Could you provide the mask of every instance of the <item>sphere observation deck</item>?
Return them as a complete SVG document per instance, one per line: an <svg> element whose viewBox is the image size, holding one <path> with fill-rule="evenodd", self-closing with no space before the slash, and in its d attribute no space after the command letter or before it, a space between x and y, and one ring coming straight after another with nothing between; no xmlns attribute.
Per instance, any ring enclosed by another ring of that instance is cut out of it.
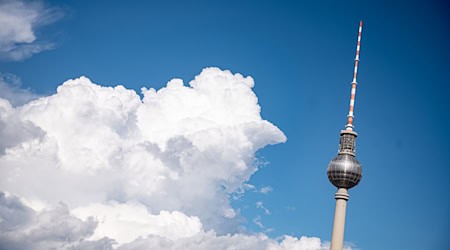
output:
<svg viewBox="0 0 450 250"><path fill-rule="evenodd" d="M360 181L362 177L362 169L361 165L358 161L355 156L355 141L357 134L353 131L341 131L341 135L339 147L339 151L338 155L331 160L328 166L327 173L329 179L332 184L338 188L344 188L349 189L357 185Z"/></svg>

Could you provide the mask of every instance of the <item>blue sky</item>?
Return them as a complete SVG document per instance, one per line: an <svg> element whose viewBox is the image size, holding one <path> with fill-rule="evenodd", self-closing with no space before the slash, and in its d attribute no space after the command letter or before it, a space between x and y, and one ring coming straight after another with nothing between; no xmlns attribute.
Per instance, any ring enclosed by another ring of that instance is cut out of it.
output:
<svg viewBox="0 0 450 250"><path fill-rule="evenodd" d="M328 181L326 174L327 164L337 152L339 132L345 126L359 19L364 22L355 112L355 129L359 135L357 142L357 157L363 166L363 178L360 184L351 190L347 213L345 240L363 249L445 249L450 243L448 236L450 226L449 171L450 153L449 141L450 73L449 68L450 46L448 2L436 1L278 1L45 1L46 6L56 7L64 14L60 19L37 30L38 39L56 44L53 49L38 53L23 61L0 61L0 72L14 74L21 78L22 87L40 95L50 95L63 81L85 75L94 82L113 86L120 84L137 91L144 86L159 89L175 76L189 82L205 67L214 66L253 77L255 81L254 91L262 108L262 116L280 128L288 138L286 143L267 147L258 152L258 156L270 162L251 177L249 182L257 187L270 186L274 189L268 195L249 191L233 204L247 219L246 226L254 231L262 230L251 221L258 215L265 227L274 229L268 235L275 237L285 234L315 236L325 240L330 240L334 208L334 188ZM260 200L271 213L267 215L254 204Z"/></svg>

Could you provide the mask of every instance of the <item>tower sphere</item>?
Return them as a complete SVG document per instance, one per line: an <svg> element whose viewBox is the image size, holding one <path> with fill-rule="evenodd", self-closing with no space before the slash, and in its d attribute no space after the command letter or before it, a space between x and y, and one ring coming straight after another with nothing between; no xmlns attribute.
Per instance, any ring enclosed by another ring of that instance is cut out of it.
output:
<svg viewBox="0 0 450 250"><path fill-rule="evenodd" d="M362 177L362 169L360 164L354 156L350 154L339 154L331 160L328 166L327 173L329 179L332 184L338 188L344 188L349 189L357 185L360 181Z"/></svg>

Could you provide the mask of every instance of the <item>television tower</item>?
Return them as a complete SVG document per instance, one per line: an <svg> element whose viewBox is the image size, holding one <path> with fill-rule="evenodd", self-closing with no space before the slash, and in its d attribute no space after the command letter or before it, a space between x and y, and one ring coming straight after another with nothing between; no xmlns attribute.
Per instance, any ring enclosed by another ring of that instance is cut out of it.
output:
<svg viewBox="0 0 450 250"><path fill-rule="evenodd" d="M344 130L340 131L340 139L338 155L329 162L327 173L330 182L339 189L335 195L336 203L334 220L332 233L331 250L342 250L343 248L344 232L347 200L349 199L348 190L358 184L362 177L362 169L360 164L355 157L355 143L357 134L353 129L354 109L357 81L356 82L358 68L360 49L362 26L362 21L360 21L354 68L353 80L351 83L351 92L349 112L347 118L347 123Z"/></svg>

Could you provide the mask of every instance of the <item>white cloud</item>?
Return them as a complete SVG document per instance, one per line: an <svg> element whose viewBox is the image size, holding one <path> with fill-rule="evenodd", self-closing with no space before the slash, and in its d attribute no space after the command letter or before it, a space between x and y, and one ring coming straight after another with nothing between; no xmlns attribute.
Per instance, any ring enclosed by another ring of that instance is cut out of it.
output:
<svg viewBox="0 0 450 250"><path fill-rule="evenodd" d="M125 243L133 241L139 236L154 235L173 240L185 237L190 237L198 233L202 230L202 225L198 217L186 215L177 211L170 212L166 211L160 211L158 215L149 214L146 206L138 202L129 202L121 204L116 202L109 202L109 204L93 204L86 207L81 207L73 210L72 214L79 218L87 219L92 216L98 220L99 222L94 235L90 238L93 240L98 240L106 236L113 239L119 243Z"/></svg>
<svg viewBox="0 0 450 250"><path fill-rule="evenodd" d="M45 210L41 212L37 212L25 205L17 197L1 192L0 193L0 249L52 249L61 248L75 245L81 240L93 233L97 224L92 218L88 218L84 221L70 215L68 207L64 204L60 203L53 207Z"/></svg>
<svg viewBox="0 0 450 250"><path fill-rule="evenodd" d="M25 89L21 88L21 82L20 78L13 74L7 73L0 73L0 98L7 99L12 105L16 106L24 104L38 98L39 96L35 94L29 89Z"/></svg>
<svg viewBox="0 0 450 250"><path fill-rule="evenodd" d="M18 110L11 105L7 100L0 98L0 156L4 154L7 148L13 148L18 145L21 145L21 143L26 142L35 138L38 136L43 136L44 132L34 124L31 122L23 121L18 113Z"/></svg>
<svg viewBox="0 0 450 250"><path fill-rule="evenodd" d="M264 206L262 201L257 201L256 204L256 208L258 208L262 210L263 210L266 215L270 215L272 213Z"/></svg>
<svg viewBox="0 0 450 250"><path fill-rule="evenodd" d="M38 53L44 50L52 49L54 46L52 43L39 40L36 36L36 30L37 28L53 22L61 18L62 13L59 9L51 7L47 7L40 1L22 1L14 0L9 1L0 1L0 59L5 60L19 61L30 57L34 54Z"/></svg>
<svg viewBox="0 0 450 250"><path fill-rule="evenodd" d="M260 188L259 192L263 194L267 194L272 191L273 191L273 188L270 186L265 186L261 188Z"/></svg>
<svg viewBox="0 0 450 250"><path fill-rule="evenodd" d="M261 117L257 98L252 89L254 83L252 78L214 68L206 68L186 86L176 78L159 91L143 88L143 99L136 93L121 86L105 87L95 84L85 77L67 81L59 87L54 95L40 98L18 107L12 107L8 101L0 98L0 138L10 138L0 145L3 151L0 161L0 189L21 198L20 206L29 219L24 222L16 216L8 222L11 227L22 224L31 229L19 233L20 238L14 237L2 228L1 242L19 248L34 249L30 246L21 244L21 239L30 236L29 231L46 237L29 237L37 242L35 249L50 247L73 249L108 249L120 246L124 249L179 249L184 246L190 249L281 249L286 239L279 242L264 235L248 235L242 233L242 218L238 210L230 206L230 196L249 187L246 183L258 167L255 152L264 146L283 142L287 139L278 128ZM320 248L323 244L312 238L294 238L294 244L306 241ZM55 219L76 231L70 231L57 225L43 226ZM61 200L66 205L58 205Z"/></svg>
<svg viewBox="0 0 450 250"><path fill-rule="evenodd" d="M187 250L231 249L236 250L259 250L263 249L272 250L324 250L329 249L328 244L323 244L319 238L311 237L304 237L298 238L289 236L285 236L279 241L270 238L263 234L256 234L252 235L248 234L239 234L217 236L214 232L202 232L190 238L185 238L174 241L155 236L150 236L144 239L139 239L131 243L119 247L120 250L154 249Z"/></svg>
<svg viewBox="0 0 450 250"><path fill-rule="evenodd" d="M264 225L262 224L261 217L262 216L258 215L254 217L252 221L255 225L259 227L264 233L268 233L274 231L274 228L268 228Z"/></svg>
<svg viewBox="0 0 450 250"><path fill-rule="evenodd" d="M117 221L117 225L111 224L105 229L115 233L117 238L124 237L121 233L129 234L127 230L135 230L147 222L148 216L139 204L137 214L134 209L126 211L137 204L110 204L105 213L99 216L94 213L95 217L87 217L83 220L73 216L73 213L83 213L87 211L74 211L70 214L67 205L60 203L53 207L39 212L35 211L26 205L17 197L0 192L0 249L36 249L40 250L49 249L87 250L103 249L107 250L116 248L121 250L154 249L189 250L229 249L256 250L264 249L271 250L322 250L329 249L329 244L315 237L300 237L284 236L279 239L272 239L264 234L248 234L238 233L234 234L218 235L212 230L208 231L200 230L194 234L181 237L166 237L160 234L172 230L182 230L188 220L177 212L171 213L161 213L161 218L154 217L150 219L155 225L147 224L152 228L163 226L166 230L148 231L148 236L143 236L122 245L112 238L106 237L99 238L95 235L102 224L109 224L111 219ZM99 209L100 205L96 204L89 209ZM177 217L181 216L181 220L173 220L173 214ZM343 250L351 250L352 248L346 245ZM109 217L113 212L117 218ZM140 223L140 225L129 226L133 223ZM134 220L140 217L144 222ZM113 211L119 206L119 211Z"/></svg>

